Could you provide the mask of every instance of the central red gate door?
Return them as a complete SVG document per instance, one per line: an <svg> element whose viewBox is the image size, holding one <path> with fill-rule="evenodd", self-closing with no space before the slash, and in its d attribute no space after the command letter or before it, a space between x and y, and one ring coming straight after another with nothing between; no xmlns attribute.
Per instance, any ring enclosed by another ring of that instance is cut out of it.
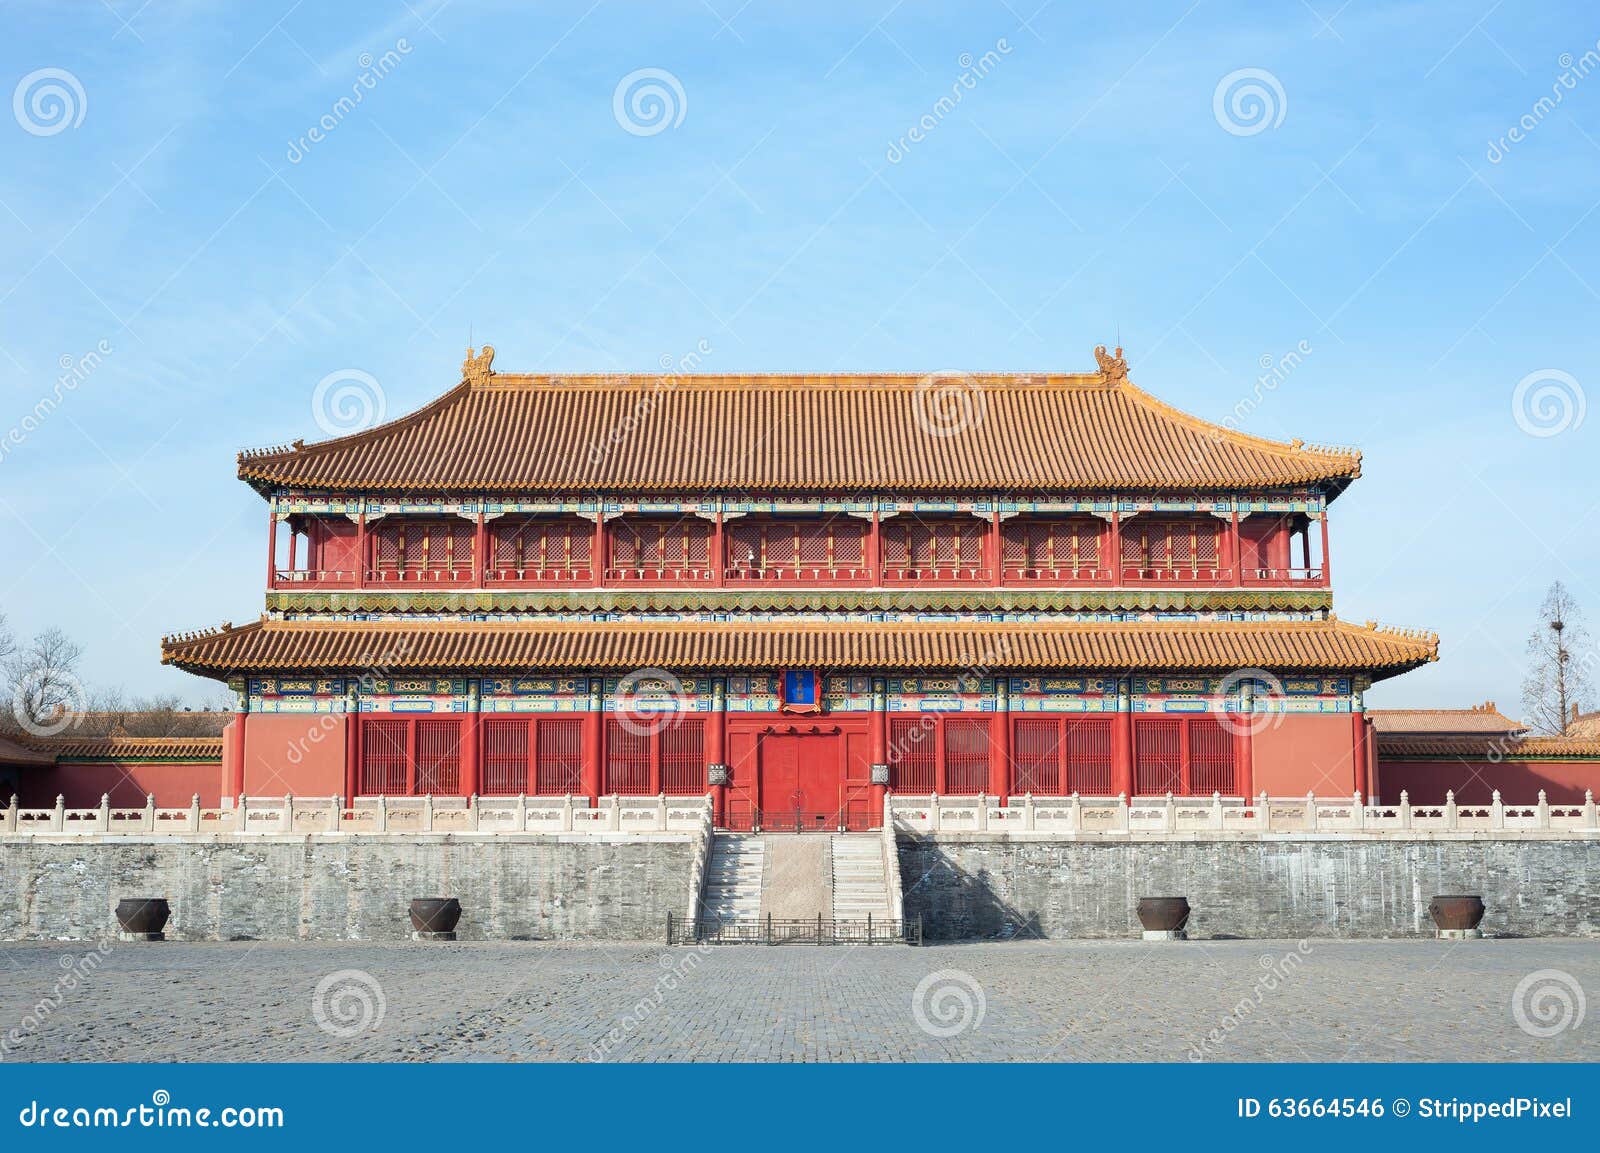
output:
<svg viewBox="0 0 1600 1153"><path fill-rule="evenodd" d="M760 743L761 803L763 827L775 830L834 830L839 824L842 766L842 745L840 734L791 734L771 733L763 736Z"/></svg>

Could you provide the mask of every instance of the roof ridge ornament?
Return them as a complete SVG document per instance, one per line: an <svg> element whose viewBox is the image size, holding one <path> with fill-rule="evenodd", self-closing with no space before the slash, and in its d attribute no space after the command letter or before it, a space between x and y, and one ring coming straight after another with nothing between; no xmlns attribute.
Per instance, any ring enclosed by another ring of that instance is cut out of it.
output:
<svg viewBox="0 0 1600 1153"><path fill-rule="evenodd" d="M1095 347L1094 352L1097 362L1101 379L1104 384L1118 385L1126 382L1128 378L1128 366L1123 354L1123 349L1120 345L1116 347L1114 355L1108 354L1106 346L1102 344Z"/></svg>
<svg viewBox="0 0 1600 1153"><path fill-rule="evenodd" d="M493 346L486 344L476 356L471 346L467 347L466 356L463 365L463 380L473 384L485 384L493 374L491 366L496 352Z"/></svg>

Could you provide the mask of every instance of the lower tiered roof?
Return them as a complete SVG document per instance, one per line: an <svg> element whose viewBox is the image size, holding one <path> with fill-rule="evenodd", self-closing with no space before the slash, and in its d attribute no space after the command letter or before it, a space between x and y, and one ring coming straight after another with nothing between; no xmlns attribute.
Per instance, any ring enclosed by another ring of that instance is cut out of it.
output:
<svg viewBox="0 0 1600 1153"><path fill-rule="evenodd" d="M1211 670L1362 671L1381 679L1437 659L1437 635L1328 620L1237 622L1048 622L628 621L263 621L162 639L162 662L217 678L246 673L378 670L385 674L411 671L709 669L943 670L977 667L1010 670Z"/></svg>

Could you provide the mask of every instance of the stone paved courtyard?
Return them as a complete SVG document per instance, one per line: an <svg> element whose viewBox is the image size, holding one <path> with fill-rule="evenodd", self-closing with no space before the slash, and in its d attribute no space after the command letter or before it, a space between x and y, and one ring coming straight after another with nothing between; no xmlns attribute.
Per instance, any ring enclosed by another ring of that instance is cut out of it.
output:
<svg viewBox="0 0 1600 1153"><path fill-rule="evenodd" d="M0 944L0 1044L5 1060L537 1060L700 1061L1191 1060L1600 1060L1600 971L1600 941L1488 940L1468 943L1231 941L1152 945L1135 942L1051 942L860 948L777 947L663 948L646 945L506 944L110 944L102 957L92 944ZM1534 1030L1569 1025L1542 1038L1519 1026L1514 1002L1520 982L1543 970L1523 987L1521 1015Z"/></svg>

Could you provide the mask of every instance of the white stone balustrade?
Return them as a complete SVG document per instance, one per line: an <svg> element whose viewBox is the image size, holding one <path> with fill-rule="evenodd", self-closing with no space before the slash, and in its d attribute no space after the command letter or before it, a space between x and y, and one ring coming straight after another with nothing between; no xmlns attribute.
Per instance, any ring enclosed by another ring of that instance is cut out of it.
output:
<svg viewBox="0 0 1600 1153"><path fill-rule="evenodd" d="M0 837L24 836L279 835L332 834L361 835L440 833L483 835L490 834L606 835L652 833L694 833L709 828L712 812L709 796L602 797L593 809L585 797L377 797L349 807L341 797L240 797L232 807L205 808L196 796L186 808L157 808L151 796L141 808L112 808L106 796L95 809L67 809L61 796L53 808L19 808L15 796L0 814Z"/></svg>
<svg viewBox="0 0 1600 1153"><path fill-rule="evenodd" d="M1341 801L1313 796L1240 798L1167 796L1162 798L1013 796L1003 805L997 796L890 796L885 806L897 832L909 834L978 833L1081 839L1109 837L1203 839L1285 834L1361 837L1413 838L1422 836L1541 837L1600 837L1600 813L1591 790L1582 805L1550 805L1542 789L1534 805L1506 805L1497 790L1489 805L1459 805L1451 792L1443 805L1413 806L1404 792L1396 805L1365 804L1359 794Z"/></svg>

